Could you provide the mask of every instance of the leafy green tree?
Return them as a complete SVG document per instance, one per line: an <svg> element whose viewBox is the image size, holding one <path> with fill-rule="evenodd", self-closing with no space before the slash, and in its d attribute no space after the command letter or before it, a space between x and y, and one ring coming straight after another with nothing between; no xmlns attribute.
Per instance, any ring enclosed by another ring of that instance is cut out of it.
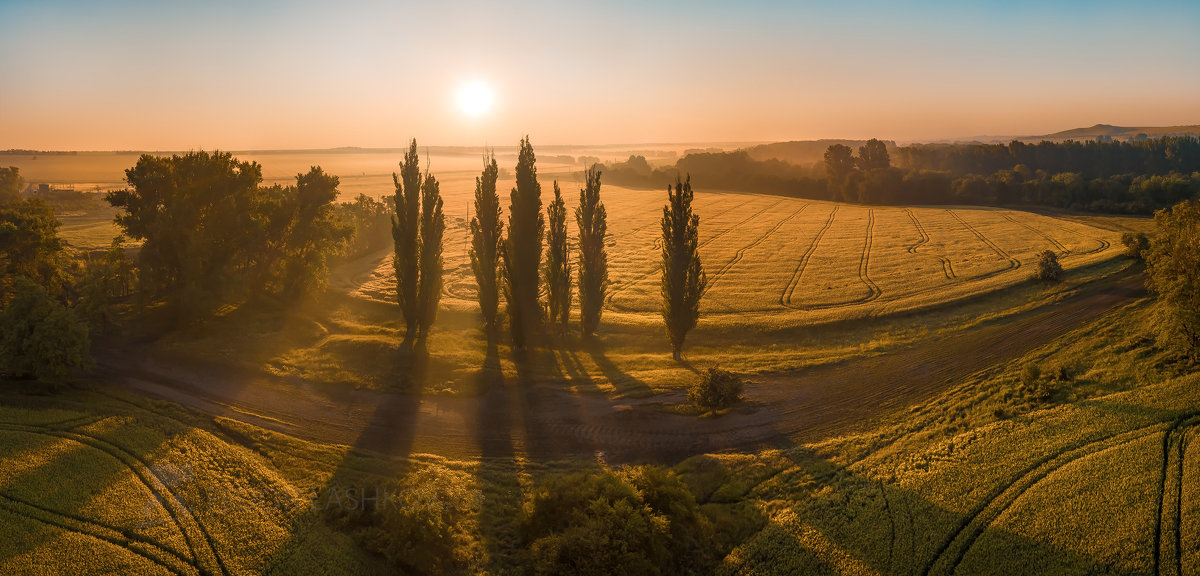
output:
<svg viewBox="0 0 1200 576"><path fill-rule="evenodd" d="M8 204L17 202L22 199L22 190L24 186L24 180L19 174L19 168L11 166L6 168L0 167L0 205Z"/></svg>
<svg viewBox="0 0 1200 576"><path fill-rule="evenodd" d="M566 334L572 297L571 284L571 268L566 223L567 212L557 180L553 182L554 200L547 208L546 217L548 222L546 260L544 264L544 277L548 292L549 323L558 329L560 334Z"/></svg>
<svg viewBox="0 0 1200 576"><path fill-rule="evenodd" d="M113 239L109 249L101 256L89 257L86 262L82 279L75 288L79 297L74 309L94 328L102 331L109 326L113 319L111 300L131 295L135 278L133 262L126 253L123 236L118 236Z"/></svg>
<svg viewBox="0 0 1200 576"><path fill-rule="evenodd" d="M1200 204L1196 201L1184 201L1169 209L1161 210L1155 214L1156 232L1146 253L1148 287L1159 295L1160 321L1156 323L1162 330L1166 340L1175 345L1194 361L1200 360Z"/></svg>
<svg viewBox="0 0 1200 576"><path fill-rule="evenodd" d="M537 179L535 162L536 158L527 135L521 142L516 171L516 184L511 193L508 232L502 253L505 280L505 293L514 349L519 353L533 342L541 323L541 308L539 301L540 264L545 223L544 216L541 210L541 189Z"/></svg>
<svg viewBox="0 0 1200 576"><path fill-rule="evenodd" d="M63 243L58 236L59 221L55 216L53 210L40 199L32 198L0 203L0 307L11 298L15 289L14 281L16 277L23 276L33 280L50 294L59 298L65 297L67 281L64 271Z"/></svg>
<svg viewBox="0 0 1200 576"><path fill-rule="evenodd" d="M498 167L494 155L487 157L481 176L476 178L474 205L475 216L471 218L470 227L471 239L470 254L472 269L476 280L484 330L489 342L493 342L498 334L500 255L503 243L500 201L497 192Z"/></svg>
<svg viewBox="0 0 1200 576"><path fill-rule="evenodd" d="M1043 281L1057 281L1061 278L1064 271L1058 259L1058 254L1050 250L1045 250L1037 254L1037 259L1035 265L1036 270L1035 273L1036 278Z"/></svg>
<svg viewBox="0 0 1200 576"><path fill-rule="evenodd" d="M273 264L270 251L264 249L266 229L273 226L263 214L265 193L259 186L262 179L261 168L257 163L239 162L228 153L199 151L169 157L141 156L136 165L126 171L126 179L132 188L110 192L106 199L114 206L125 209L115 220L128 237L143 241L139 254L139 283L148 293L165 295L184 316L192 315L238 286L246 287L242 279L257 276L246 271Z"/></svg>
<svg viewBox="0 0 1200 576"><path fill-rule="evenodd" d="M852 150L847 146L840 144L830 145L824 155L828 191L830 198L836 200L840 198L850 200L852 199L845 196L845 185L847 177L854 171L855 163Z"/></svg>
<svg viewBox="0 0 1200 576"><path fill-rule="evenodd" d="M692 212L693 193L688 175L686 182L678 179L674 187L668 186L668 204L664 207L661 221L662 233L662 271L661 292L663 300L662 313L675 360L680 360L685 337L696 324L699 317L699 303L707 282L698 254L698 235L699 217Z"/></svg>
<svg viewBox="0 0 1200 576"><path fill-rule="evenodd" d="M355 232L352 226L340 218L334 204L338 195L339 177L325 174L320 167L313 166L308 173L296 175L296 187L287 189L288 214L286 220L289 225L283 247L283 259L287 263L283 284L284 295L292 299L317 293L325 289L328 275L328 260L345 246Z"/></svg>
<svg viewBox="0 0 1200 576"><path fill-rule="evenodd" d="M878 170L886 169L890 167L890 158L885 144L877 139L872 139L867 141L864 145L859 147L859 156L857 160L858 165L863 171Z"/></svg>
<svg viewBox="0 0 1200 576"><path fill-rule="evenodd" d="M420 266L420 283L418 292L419 310L419 323L418 340L425 340L437 316L443 283L443 239L445 228L445 221L439 183L435 177L427 172L422 186L421 243L419 256Z"/></svg>
<svg viewBox="0 0 1200 576"><path fill-rule="evenodd" d="M419 326L420 305L418 299L420 267L420 228L421 188L422 176L420 171L416 140L412 139L408 150L400 164L400 174L392 173L395 189L394 203L395 209L392 221L392 229L394 244L394 256L393 261L396 277L398 301L406 326L405 344L411 346L414 342Z"/></svg>
<svg viewBox="0 0 1200 576"><path fill-rule="evenodd" d="M87 326L76 319L73 313L61 303L52 298L37 284L25 277L15 279L15 293L11 301L0 312L0 374L10 377L35 379L52 384L63 383L71 369L85 366L89 363L88 351L89 343Z"/></svg>
<svg viewBox="0 0 1200 576"><path fill-rule="evenodd" d="M1145 254L1149 247L1150 243L1149 239L1144 233L1124 232L1121 239L1122 243L1125 247L1125 254L1128 256L1137 260L1144 260Z"/></svg>
<svg viewBox="0 0 1200 576"><path fill-rule="evenodd" d="M579 241L578 267L579 271L579 291L581 331L584 338L589 338L594 334L600 323L608 282L607 257L605 245L606 227L606 209L600 199L601 175L597 165L593 164L585 173L586 186L580 190L580 200L575 212Z"/></svg>

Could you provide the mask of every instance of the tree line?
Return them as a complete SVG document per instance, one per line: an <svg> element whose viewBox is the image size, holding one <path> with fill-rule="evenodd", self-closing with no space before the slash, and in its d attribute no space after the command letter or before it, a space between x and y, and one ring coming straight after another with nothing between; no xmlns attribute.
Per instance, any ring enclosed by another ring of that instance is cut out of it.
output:
<svg viewBox="0 0 1200 576"><path fill-rule="evenodd" d="M1042 142L1034 145L1016 141L1006 145L962 144L913 145L895 148L895 162L884 143L871 139L856 151L842 143L828 146L823 163L799 165L776 160L755 160L747 151L689 154L670 167L651 167L644 157L632 156L607 168L614 182L632 186L649 186L680 172L702 177L708 185L721 189L870 204L974 204L987 205L1024 204L1113 213L1147 214L1200 195L1200 139L1187 136L1173 136L1134 142Z"/></svg>

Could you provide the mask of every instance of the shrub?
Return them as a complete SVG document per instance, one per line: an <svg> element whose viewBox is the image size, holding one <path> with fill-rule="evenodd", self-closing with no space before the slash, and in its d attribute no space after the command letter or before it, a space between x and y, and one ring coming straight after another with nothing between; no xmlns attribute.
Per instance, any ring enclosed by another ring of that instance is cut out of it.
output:
<svg viewBox="0 0 1200 576"><path fill-rule="evenodd" d="M58 384L65 380L70 369L86 366L90 360L88 355L89 345L88 329L63 305L46 294L41 287L24 277L18 277L13 298L0 314L0 375L34 379L52 384Z"/></svg>
<svg viewBox="0 0 1200 576"><path fill-rule="evenodd" d="M1139 260L1144 260L1144 255L1149 246L1149 238L1143 233L1126 232L1122 234L1121 241L1125 248L1125 254L1130 257Z"/></svg>
<svg viewBox="0 0 1200 576"><path fill-rule="evenodd" d="M1054 390L1051 383L1042 378L1042 372L1039 366L1035 364L1031 364L1024 367L1020 375L1021 389L1022 394L1027 398L1039 402L1044 402L1050 400Z"/></svg>
<svg viewBox="0 0 1200 576"><path fill-rule="evenodd" d="M1046 281L1058 281L1061 277L1063 273L1063 269L1055 252L1048 250L1040 252L1037 256L1035 277L1039 280Z"/></svg>
<svg viewBox="0 0 1200 576"><path fill-rule="evenodd" d="M710 521L701 511L692 494L674 472L655 467L633 467L620 472L580 473L550 478L538 487L527 504L522 526L522 538L531 556L531 565L534 574L709 574L721 555L714 542L714 530Z"/></svg>
<svg viewBox="0 0 1200 576"><path fill-rule="evenodd" d="M688 399L700 407L712 410L728 407L741 400L744 382L740 376L717 367L710 367L689 390Z"/></svg>

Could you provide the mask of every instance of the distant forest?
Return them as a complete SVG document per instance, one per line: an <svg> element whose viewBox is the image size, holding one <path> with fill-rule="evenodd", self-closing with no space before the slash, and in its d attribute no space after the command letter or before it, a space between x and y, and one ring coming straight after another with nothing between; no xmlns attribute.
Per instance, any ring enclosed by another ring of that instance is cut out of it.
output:
<svg viewBox="0 0 1200 576"><path fill-rule="evenodd" d="M993 144L923 144L900 147L876 140L864 142L856 156L849 142L828 144L822 162L791 162L769 157L760 150L689 154L668 167L653 167L640 155L605 167L605 178L615 184L642 187L663 187L678 174L688 174L703 188L763 193L871 204L1018 204L1051 206L1065 209L1115 213L1148 214L1183 200L1200 196L1200 139L1190 136L1173 136L1137 141L1087 141Z"/></svg>

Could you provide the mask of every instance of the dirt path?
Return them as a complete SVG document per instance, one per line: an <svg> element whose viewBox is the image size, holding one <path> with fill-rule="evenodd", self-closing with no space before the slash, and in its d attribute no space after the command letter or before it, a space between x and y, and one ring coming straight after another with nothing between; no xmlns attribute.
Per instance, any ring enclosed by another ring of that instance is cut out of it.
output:
<svg viewBox="0 0 1200 576"><path fill-rule="evenodd" d="M663 412L662 404L680 402L683 391L635 400L612 400L600 394L574 394L551 384L519 384L511 379L476 397L427 397L363 390L279 378L223 367L194 365L116 352L102 354L98 371L99 381L156 396L212 414L229 417L313 441L340 443L387 454L432 453L457 458L522 455L542 461L603 452L609 462L648 461L673 462L698 453L759 448L815 440L866 427L882 416L931 397L965 376L1020 356L1122 304L1144 295L1141 273L1101 283L1074 296L1033 311L878 356L843 362L793 373L757 377L746 393L752 402L718 418L698 418Z"/></svg>

